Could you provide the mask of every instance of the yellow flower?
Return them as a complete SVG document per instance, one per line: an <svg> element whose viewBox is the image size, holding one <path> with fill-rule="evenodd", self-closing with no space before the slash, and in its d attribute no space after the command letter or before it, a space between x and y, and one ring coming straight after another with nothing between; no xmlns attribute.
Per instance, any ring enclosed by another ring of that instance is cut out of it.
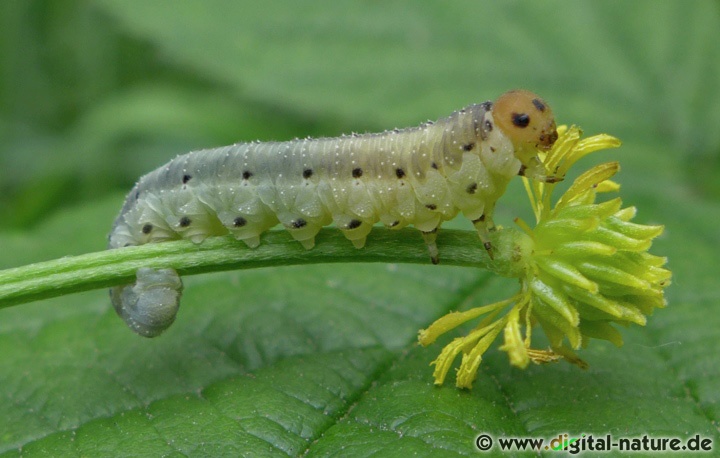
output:
<svg viewBox="0 0 720 458"><path fill-rule="evenodd" d="M532 229L523 221L515 220L532 241L533 250L527 256L525 274L520 279L520 291L510 299L459 313L450 313L419 333L419 342L428 346L442 334L470 320L486 315L472 331L448 344L435 361L435 384L442 384L455 358L463 354L456 378L457 387L471 388L484 353L502 330L505 343L500 348L507 352L512 365L523 368L531 361L538 363L565 359L582 367L587 365L573 352L594 338L607 340L618 346L622 345L622 337L612 325L645 324L647 315L665 305L664 288L670 284L671 272L663 267L667 259L647 253L652 240L663 232L663 226L649 226L630 222L637 212L634 207L622 208L620 197L597 203L597 194L619 190L619 185L609 180L619 169L618 162L609 162L594 167L580 175L553 207L550 200L557 183L540 183L523 179L536 219L536 226ZM619 146L620 142L615 138L604 134L582 139L579 128L560 126L558 140L543 159L546 169L562 178L576 161L589 153ZM550 350L531 349L532 328L539 324L550 341Z"/></svg>

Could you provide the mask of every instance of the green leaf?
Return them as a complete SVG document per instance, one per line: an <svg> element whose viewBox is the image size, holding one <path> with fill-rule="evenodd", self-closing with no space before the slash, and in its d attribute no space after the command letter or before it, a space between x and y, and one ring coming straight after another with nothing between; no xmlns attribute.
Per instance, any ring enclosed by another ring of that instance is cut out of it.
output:
<svg viewBox="0 0 720 458"><path fill-rule="evenodd" d="M190 148L246 140L400 127L443 116L465 105L490 99L515 86L535 90L551 103L560 123L580 124L588 134L606 132L622 138L623 147L608 153L623 166L617 178L625 204L638 207L637 222L667 226L650 252L669 257L674 283L668 290L668 307L650 318L646 326L622 329L623 348L597 340L578 353L591 364L587 372L563 363L517 370L495 344L485 355L472 392L433 386L431 362L448 339L423 349L416 344L417 331L449 311L492 303L514 293L515 282L472 269L443 266L363 265L302 266L211 274L188 278L178 321L162 338L146 340L132 334L115 314L104 290L0 309L0 451L4 455L250 455L439 456L474 455L477 435L555 437L562 433L689 438L696 434L718 441L720 414L720 304L718 169L720 97L720 15L716 2L588 2L424 2L421 9L413 2L278 2L93 0L3 5L2 66L0 172L8 218L25 209L14 201L24 189L35 209L23 217L23 231L0 231L2 268L102 249L123 195L111 185L131 178ZM530 214L519 179L498 204L499 223ZM29 57L14 43L33 44Z"/></svg>

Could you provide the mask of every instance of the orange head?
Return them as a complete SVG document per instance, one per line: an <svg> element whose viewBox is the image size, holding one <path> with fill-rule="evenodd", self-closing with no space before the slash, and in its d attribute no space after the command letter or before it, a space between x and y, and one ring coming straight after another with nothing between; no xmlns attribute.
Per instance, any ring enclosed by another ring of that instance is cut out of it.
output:
<svg viewBox="0 0 720 458"><path fill-rule="evenodd" d="M529 147L546 151L550 149L558 138L555 121L552 111L547 103L537 95L527 90L512 90L500 96L493 106L492 111L495 123L508 137L512 142L516 150L525 150Z"/></svg>

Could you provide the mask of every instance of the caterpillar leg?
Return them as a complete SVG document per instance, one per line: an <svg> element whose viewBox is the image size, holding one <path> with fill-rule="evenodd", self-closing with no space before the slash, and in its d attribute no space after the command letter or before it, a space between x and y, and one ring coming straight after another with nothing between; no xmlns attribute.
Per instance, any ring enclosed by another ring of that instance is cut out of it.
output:
<svg viewBox="0 0 720 458"><path fill-rule="evenodd" d="M491 218L484 214L477 219L472 221L475 228L490 258L490 259L494 259L492 244L490 240L490 232L495 230L495 226Z"/></svg>
<svg viewBox="0 0 720 458"><path fill-rule="evenodd" d="M434 229L430 231L424 232L426 231L421 232L423 238L430 254L431 262L436 265L439 263L439 251L436 242L439 226Z"/></svg>
<svg viewBox="0 0 720 458"><path fill-rule="evenodd" d="M363 221L354 217L348 216L340 216L338 217L334 217L333 219L347 239L350 240L357 249L363 248L366 242L367 236L371 231L373 223L371 222Z"/></svg>
<svg viewBox="0 0 720 458"><path fill-rule="evenodd" d="M115 287L110 290L110 294L113 305L118 314L134 332L145 337L156 337L166 330L175 320L178 310L183 284L175 269L165 269L139 268L136 275L137 279L135 284Z"/></svg>
<svg viewBox="0 0 720 458"><path fill-rule="evenodd" d="M563 177L559 177L554 175L549 175L540 159L536 156L531 159L528 166L522 164L517 175L526 177L539 182L552 183L563 181ZM557 171L556 169L553 173Z"/></svg>

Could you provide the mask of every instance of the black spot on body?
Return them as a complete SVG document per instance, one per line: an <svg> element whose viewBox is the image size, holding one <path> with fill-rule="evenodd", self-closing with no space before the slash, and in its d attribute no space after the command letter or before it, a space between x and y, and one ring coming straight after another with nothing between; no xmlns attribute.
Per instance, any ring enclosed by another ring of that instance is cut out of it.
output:
<svg viewBox="0 0 720 458"><path fill-rule="evenodd" d="M180 227L186 227L190 226L191 222L191 220L189 217L185 216L182 216L179 222Z"/></svg>
<svg viewBox="0 0 720 458"><path fill-rule="evenodd" d="M524 128L528 126L530 122L530 116L524 113L513 113L512 116L512 121L515 126L522 128Z"/></svg>
<svg viewBox="0 0 720 458"><path fill-rule="evenodd" d="M242 177L244 180L248 180L249 178L253 176L253 174L249 171L245 170L247 171L243 171L242 176Z"/></svg>
<svg viewBox="0 0 720 458"><path fill-rule="evenodd" d="M311 169L305 169L303 172L303 178L308 179L313 175L313 170Z"/></svg>
<svg viewBox="0 0 720 458"><path fill-rule="evenodd" d="M475 146L475 143L469 143L464 145L463 145L462 149L465 151L472 151Z"/></svg>
<svg viewBox="0 0 720 458"><path fill-rule="evenodd" d="M472 220L472 223L484 222L486 218L487 217L483 214L478 218L474 220Z"/></svg>
<svg viewBox="0 0 720 458"><path fill-rule="evenodd" d="M137 191L134 196L134 200L137 201L138 201L140 196L140 192L138 191Z"/></svg>
<svg viewBox="0 0 720 458"><path fill-rule="evenodd" d="M363 174L363 170L360 168L356 168L352 170L352 177L358 179L356 178L360 178Z"/></svg>
<svg viewBox="0 0 720 458"><path fill-rule="evenodd" d="M153 225L148 223L148 224L143 225L142 229L142 233L144 234L148 234L152 231L153 227Z"/></svg>
<svg viewBox="0 0 720 458"><path fill-rule="evenodd" d="M306 226L307 224L307 222L303 219L299 218L299 219L293 221L292 223L292 227L298 229Z"/></svg>
<svg viewBox="0 0 720 458"><path fill-rule="evenodd" d="M182 183L185 184L193 177L191 175L185 174L182 178Z"/></svg>
<svg viewBox="0 0 720 458"><path fill-rule="evenodd" d="M478 184L476 183L472 183L466 187L466 192L469 194L475 194L476 190L477 192Z"/></svg>
<svg viewBox="0 0 720 458"><path fill-rule="evenodd" d="M437 208L438 207L434 204L427 204L426 207L427 208L431 210L436 210Z"/></svg>
<svg viewBox="0 0 720 458"><path fill-rule="evenodd" d="M493 103L494 102L488 101L487 101L480 104L486 111L490 111L492 109Z"/></svg>
<svg viewBox="0 0 720 458"><path fill-rule="evenodd" d="M492 151L493 153L496 152L496 148L492 146L490 146L491 153Z"/></svg>
<svg viewBox="0 0 720 458"><path fill-rule="evenodd" d="M362 222L362 221L356 219L352 219L347 225L347 229L355 229L361 226Z"/></svg>
<svg viewBox="0 0 720 458"><path fill-rule="evenodd" d="M400 223L399 221L395 221L393 222L388 226L391 227L395 227L399 225Z"/></svg>
<svg viewBox="0 0 720 458"><path fill-rule="evenodd" d="M485 125L485 129L487 132L491 132L493 129L493 125L491 121L489 120L485 120L484 127Z"/></svg>
<svg viewBox="0 0 720 458"><path fill-rule="evenodd" d="M398 179L403 179L401 178L405 177L405 171L401 168L397 168L396 171L396 175Z"/></svg>
<svg viewBox="0 0 720 458"><path fill-rule="evenodd" d="M437 170L438 168L437 164L434 162L432 162L431 165L432 168Z"/></svg>
<svg viewBox="0 0 720 458"><path fill-rule="evenodd" d="M533 101L532 102L535 107L541 112L544 112L546 108L545 104L540 100L536 98L531 100Z"/></svg>
<svg viewBox="0 0 720 458"><path fill-rule="evenodd" d="M245 226L247 224L247 220L243 217L236 217L233 221L233 226L237 228Z"/></svg>
<svg viewBox="0 0 720 458"><path fill-rule="evenodd" d="M526 166L523 164L522 164L519 169L518 174L520 176L525 176Z"/></svg>

